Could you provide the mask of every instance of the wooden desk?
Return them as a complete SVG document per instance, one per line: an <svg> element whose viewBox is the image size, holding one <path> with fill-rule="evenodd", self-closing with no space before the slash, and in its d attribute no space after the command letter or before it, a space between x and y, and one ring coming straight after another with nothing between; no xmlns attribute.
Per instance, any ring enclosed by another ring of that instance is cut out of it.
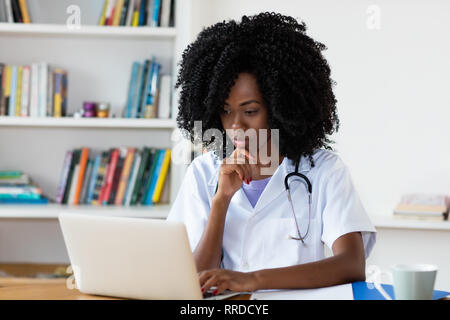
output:
<svg viewBox="0 0 450 320"><path fill-rule="evenodd" d="M116 298L84 294L76 289L68 289L66 285L66 279L44 279L22 278L0 278L0 300L121 300ZM242 295L231 298L230 300L248 300L251 295Z"/></svg>

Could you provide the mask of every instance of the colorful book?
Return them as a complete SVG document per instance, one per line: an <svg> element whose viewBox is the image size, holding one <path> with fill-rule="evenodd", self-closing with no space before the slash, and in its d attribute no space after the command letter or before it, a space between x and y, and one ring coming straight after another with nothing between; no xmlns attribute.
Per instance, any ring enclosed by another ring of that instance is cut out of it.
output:
<svg viewBox="0 0 450 320"><path fill-rule="evenodd" d="M152 170L149 177L150 182L149 185L143 204L147 205L151 205L156 186L156 185L158 178L158 174L161 170L166 150L162 149L163 150L158 150L158 152L157 156L155 160L155 165L152 166Z"/></svg>
<svg viewBox="0 0 450 320"><path fill-rule="evenodd" d="M120 26L124 26L126 25L127 15L128 15L128 11L130 0L125 0L123 6L122 5L122 10L119 24Z"/></svg>
<svg viewBox="0 0 450 320"><path fill-rule="evenodd" d="M62 117L62 95L63 87L62 89L63 83L63 78L62 80L63 74L63 70L58 68L56 68L54 72L55 72L55 82L54 103L54 112L53 110L54 117Z"/></svg>
<svg viewBox="0 0 450 320"><path fill-rule="evenodd" d="M105 24L107 11L109 7L109 0L104 0L104 5L102 10L102 14L100 19L99 26L104 26Z"/></svg>
<svg viewBox="0 0 450 320"><path fill-rule="evenodd" d="M4 179L19 178L22 176L22 172L17 170L14 170L10 171L0 171L0 179Z"/></svg>
<svg viewBox="0 0 450 320"><path fill-rule="evenodd" d="M123 166L127 151L127 149L122 147L123 148L119 148L119 156L114 174L112 183L111 192L107 201L108 204L114 204L119 184L120 178L122 172Z"/></svg>
<svg viewBox="0 0 450 320"><path fill-rule="evenodd" d="M10 90L9 109L9 113L7 113L11 116L15 116L16 97L17 83L17 66L13 65L11 68L11 81Z"/></svg>
<svg viewBox="0 0 450 320"><path fill-rule="evenodd" d="M140 26L144 26L146 22L146 18L147 4L147 0L141 0L139 11L139 18L138 25Z"/></svg>
<svg viewBox="0 0 450 320"><path fill-rule="evenodd" d="M128 6L127 11L127 15L126 19L125 26L131 26L132 24L133 17L134 13L135 4L135 0L130 0Z"/></svg>
<svg viewBox="0 0 450 320"><path fill-rule="evenodd" d="M92 173L94 160L92 159L88 159L85 175L84 177L82 189L80 197L78 204L85 204L87 196L88 188L89 186Z"/></svg>
<svg viewBox="0 0 450 320"><path fill-rule="evenodd" d="M139 15L141 3L141 1L147 1L145 0L135 0L135 5L133 10L133 14L132 25L133 27L137 27L139 24Z"/></svg>
<svg viewBox="0 0 450 320"><path fill-rule="evenodd" d="M157 114L158 100L158 91L159 82L160 64L154 63L152 66L151 82L147 89L146 99L145 97L146 102L144 118L156 118Z"/></svg>
<svg viewBox="0 0 450 320"><path fill-rule="evenodd" d="M152 201L154 203L159 203L166 178L170 163L171 157L171 151L170 149L166 149L160 170L156 169L157 177L157 179L155 189L153 194Z"/></svg>
<svg viewBox="0 0 450 320"><path fill-rule="evenodd" d="M64 204L68 204L68 200L71 192L72 180L73 180L75 175L74 172L76 165L78 164L81 153L81 149L75 149L73 152L72 159L69 170L68 177L62 203Z"/></svg>
<svg viewBox="0 0 450 320"><path fill-rule="evenodd" d="M116 205L122 205L124 200L126 189L127 184L129 180L129 177L134 158L135 150L135 148L128 148L126 156L124 162L122 173L119 182L119 184L116 196L114 203Z"/></svg>
<svg viewBox="0 0 450 320"><path fill-rule="evenodd" d="M29 111L30 89L30 84L31 70L30 66L25 66L23 67L22 76L22 87L21 92L22 90L21 103L20 116L24 117L29 116Z"/></svg>
<svg viewBox="0 0 450 320"><path fill-rule="evenodd" d="M108 167L106 178L106 182L103 194L102 193L101 201L102 205L104 205L108 204L108 202L111 192L114 176L119 158L119 149L114 149L111 154L111 158L110 163Z"/></svg>
<svg viewBox="0 0 450 320"><path fill-rule="evenodd" d="M115 8L114 15L112 23L113 26L119 26L120 22L120 20L124 3L124 0L117 0L117 3Z"/></svg>
<svg viewBox="0 0 450 320"><path fill-rule="evenodd" d="M100 154L95 157L92 173L90 179L90 183L85 203L89 205L92 201L96 184L97 179L100 165L101 163L102 156Z"/></svg>
<svg viewBox="0 0 450 320"><path fill-rule="evenodd" d="M28 25L31 21L30 20L30 18L27 5L26 0L17 0L19 1L19 5L22 16L23 23L27 23Z"/></svg>
<svg viewBox="0 0 450 320"><path fill-rule="evenodd" d="M130 79L128 93L127 105L125 111L125 117L128 118L133 118L135 117L133 113L133 104L135 93L137 86L137 80L139 72L140 66L139 62L135 61L132 66L131 74Z"/></svg>
<svg viewBox="0 0 450 320"><path fill-rule="evenodd" d="M139 118L141 113L142 101L144 99L145 93L145 87L146 79L150 70L151 62L147 58L144 63L142 67L142 71L138 78L137 90L136 95L135 105L133 107L135 108L137 117Z"/></svg>
<svg viewBox="0 0 450 320"><path fill-rule="evenodd" d="M79 204L85 173L89 155L89 149L87 148L82 148L80 157L79 168L78 176L77 176L75 185L74 198L72 204L76 205Z"/></svg>
<svg viewBox="0 0 450 320"><path fill-rule="evenodd" d="M154 5L152 14L153 14L152 22L151 26L153 27L157 27L161 24L159 24L160 18L161 0L154 0Z"/></svg>
<svg viewBox="0 0 450 320"><path fill-rule="evenodd" d="M18 195L27 195L29 194L40 195L42 194L42 190L38 187L31 185L25 185L23 186L0 186L0 195L13 195L11 196Z"/></svg>
<svg viewBox="0 0 450 320"><path fill-rule="evenodd" d="M56 203L60 204L63 203L64 192L66 188L66 184L67 184L70 167L72 159L73 153L72 151L67 151L66 154L63 165L62 172L60 178L60 180L57 191Z"/></svg>
<svg viewBox="0 0 450 320"><path fill-rule="evenodd" d="M0 204L17 204L21 205L26 204L34 204L32 205L39 204L48 204L49 202L49 200L45 198L40 198L38 199L0 199Z"/></svg>
<svg viewBox="0 0 450 320"><path fill-rule="evenodd" d="M90 203L94 205L99 205L101 204L100 199L101 193L102 193L107 169L110 156L110 152L109 150L107 151L103 151L101 155L101 161L100 165L98 169L94 190L91 201Z"/></svg>
<svg viewBox="0 0 450 320"><path fill-rule="evenodd" d="M112 26L113 21L114 17L116 4L117 0L110 0L110 8L108 16L107 15L106 25L111 26Z"/></svg>
<svg viewBox="0 0 450 320"><path fill-rule="evenodd" d="M141 160L141 154L140 152L136 150L135 157L135 158L133 162L132 169L130 174L130 178L128 182L124 202L123 204L126 206L130 206L132 194L133 194L134 187L136 183L137 174L140 166Z"/></svg>
<svg viewBox="0 0 450 320"><path fill-rule="evenodd" d="M73 205L75 200L75 196L77 187L78 180L80 169L80 165L79 163L75 165L73 173L73 177L71 182L69 196L67 202L68 205Z"/></svg>
<svg viewBox="0 0 450 320"><path fill-rule="evenodd" d="M34 63L31 66L31 86L30 99L29 114L32 117L37 117L39 113L38 114L39 98L39 71L38 64Z"/></svg>
<svg viewBox="0 0 450 320"><path fill-rule="evenodd" d="M148 189L150 188L152 173L156 164L157 159L159 151L158 149L154 148L150 148L150 154L143 177L141 178L142 182L141 190L139 192L138 199L138 203L143 204L145 204L145 200Z"/></svg>
<svg viewBox="0 0 450 320"><path fill-rule="evenodd" d="M134 187L131 198L130 203L130 205L135 205L137 204L143 181L143 177L147 166L150 154L150 149L146 147L144 147L141 154L141 159L137 173L136 181Z"/></svg>
<svg viewBox="0 0 450 320"><path fill-rule="evenodd" d="M4 116L8 114L9 104L9 97L10 73L10 69L9 65L1 64L2 68L1 88L0 101L0 116Z"/></svg>
<svg viewBox="0 0 450 320"><path fill-rule="evenodd" d="M21 114L21 107L22 87L22 76L23 66L18 66L17 69L17 76L16 95L15 115L15 116L19 117Z"/></svg>

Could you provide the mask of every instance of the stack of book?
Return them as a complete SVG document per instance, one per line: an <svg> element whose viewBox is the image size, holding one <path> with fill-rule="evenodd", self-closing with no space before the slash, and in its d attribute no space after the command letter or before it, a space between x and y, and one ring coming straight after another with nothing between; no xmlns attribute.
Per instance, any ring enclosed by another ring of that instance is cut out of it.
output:
<svg viewBox="0 0 450 320"><path fill-rule="evenodd" d="M168 186L167 179L171 156L171 150L145 147L141 150L131 147L122 147L111 149L96 153L88 148L75 149L67 152L65 158L58 188L56 202L60 204L79 205L79 204L128 206L149 205L168 202Z"/></svg>
<svg viewBox="0 0 450 320"><path fill-rule="evenodd" d="M47 62L42 62L23 66L0 63L0 116L33 117L61 117L66 116L67 110L67 90L68 82L67 71L59 68L50 67Z"/></svg>
<svg viewBox="0 0 450 320"><path fill-rule="evenodd" d="M132 66L128 91L128 96L126 106L123 113L125 118L170 118L171 114L172 84L170 75L160 75L161 65L153 58L145 60L143 64L135 61Z"/></svg>
<svg viewBox="0 0 450 320"><path fill-rule="evenodd" d="M15 23L31 23L27 4L26 0L0 0L0 22Z"/></svg>
<svg viewBox="0 0 450 320"><path fill-rule="evenodd" d="M175 0L105 0L99 24L101 26L131 26L136 27L140 26L161 27L174 27L174 16Z"/></svg>
<svg viewBox="0 0 450 320"><path fill-rule="evenodd" d="M28 175L24 174L20 171L0 171L0 204L46 204L49 202L47 198L43 197L41 189L34 184L33 184Z"/></svg>
<svg viewBox="0 0 450 320"><path fill-rule="evenodd" d="M408 219L431 220L439 221L448 220L450 201L450 197L443 195L415 194L408 194L403 196L401 200L395 208L393 214L394 218Z"/></svg>

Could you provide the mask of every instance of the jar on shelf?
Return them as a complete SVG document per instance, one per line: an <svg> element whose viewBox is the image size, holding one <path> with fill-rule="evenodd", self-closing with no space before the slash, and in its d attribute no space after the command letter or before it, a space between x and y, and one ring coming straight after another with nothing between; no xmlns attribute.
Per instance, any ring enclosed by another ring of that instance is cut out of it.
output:
<svg viewBox="0 0 450 320"><path fill-rule="evenodd" d="M109 117L110 109L110 104L105 102L101 102L97 104L97 108L96 109L97 113L97 117L102 118L107 118Z"/></svg>
<svg viewBox="0 0 450 320"><path fill-rule="evenodd" d="M97 106L98 105L94 102L84 102L83 105L83 117L88 118L92 118L97 116L96 110Z"/></svg>

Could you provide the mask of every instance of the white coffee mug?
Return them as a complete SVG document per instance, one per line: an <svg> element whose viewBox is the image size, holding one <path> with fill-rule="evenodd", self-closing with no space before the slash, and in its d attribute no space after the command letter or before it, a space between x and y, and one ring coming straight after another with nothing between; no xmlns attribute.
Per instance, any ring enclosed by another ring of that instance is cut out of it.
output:
<svg viewBox="0 0 450 320"><path fill-rule="evenodd" d="M388 276L393 284L394 292L396 300L432 300L433 296L434 286L438 268L434 265L424 264L398 264L391 267L392 272L384 271L380 271L378 275L384 274ZM382 287L379 282L378 276L373 283L375 287L387 300L393 300Z"/></svg>

